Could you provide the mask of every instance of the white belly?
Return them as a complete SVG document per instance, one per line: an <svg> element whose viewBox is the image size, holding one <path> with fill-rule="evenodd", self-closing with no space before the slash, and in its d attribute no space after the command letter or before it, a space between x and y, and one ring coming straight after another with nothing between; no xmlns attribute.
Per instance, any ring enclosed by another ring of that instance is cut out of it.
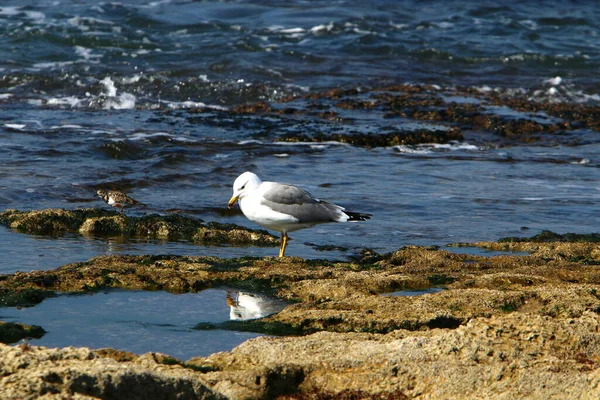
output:
<svg viewBox="0 0 600 400"><path fill-rule="evenodd" d="M257 196L249 196L239 201L240 207L245 216L251 221L256 223L266 228L281 232L290 232L312 226L313 224L299 224L297 219L293 216L276 211L260 203L261 198Z"/></svg>

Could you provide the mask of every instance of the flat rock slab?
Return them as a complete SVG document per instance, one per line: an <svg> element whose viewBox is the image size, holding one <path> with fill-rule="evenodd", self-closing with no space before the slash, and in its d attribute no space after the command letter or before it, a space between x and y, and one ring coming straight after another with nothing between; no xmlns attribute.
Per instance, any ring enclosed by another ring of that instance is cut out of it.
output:
<svg viewBox="0 0 600 400"><path fill-rule="evenodd" d="M264 230L255 230L236 225L213 222L206 223L201 220L177 214L165 215L153 214L141 217L128 216L111 211L95 208L70 210L58 209L51 209L27 211L9 210L0 213L0 223L18 231L29 234L58 236L70 232L91 236L120 236L150 238L158 238L170 240L189 240L196 243L209 244L227 244L265 246L279 246L279 239Z"/></svg>
<svg viewBox="0 0 600 400"><path fill-rule="evenodd" d="M84 351L94 355L74 362L50 361L43 368L59 365L50 379L34 366L42 361L31 361L18 371L3 361L0 386L10 388L13 398L33 397L46 392L104 397L130 393L125 386L109 386L106 381L127 371L135 383L150 380L170 382L166 393L180 393L180 398L210 396L232 398L413 398L417 397L438 398L493 397L518 398L597 398L600 394L600 245L594 241L566 242L562 241L542 242L475 243L481 247L526 251L530 254L486 256L454 253L436 248L406 247L385 255L368 252L354 262L265 258L220 259L213 257L133 256L96 257L86 262L69 264L52 271L36 271L0 276L0 297L6 305L30 305L61 292L81 292L113 288L190 292L223 285L266 291L291 302L282 312L256 321L241 322L229 328L295 335L291 337L263 337L251 340L229 352L183 361L156 355L124 355L116 351L95 352L79 349L50 350L33 347L36 359L48 360L53 352ZM415 296L381 295L403 289L422 289L434 286L444 290ZM21 348L0 347L0 352L12 352L11 358L28 357ZM86 390L70 383L80 375L90 382ZM86 372L89 363L101 365L96 373ZM0 353L0 360L10 359Z"/></svg>
<svg viewBox="0 0 600 400"><path fill-rule="evenodd" d="M183 362L160 354L149 353L139 356L111 350L92 351L84 348L49 349L25 345L13 347L0 344L0 384L4 399L32 399L42 395L77 396L73 398L100 398L261 399L284 398L288 399L357 398L396 399L419 398L445 399L454 398L598 398L600 394L600 371L598 367L600 319L596 313L586 312L577 318L552 318L518 313L488 318L476 318L455 330L439 329L412 332L400 330L386 334L371 334L322 332L302 337L286 338L259 338L250 340L231 351Z"/></svg>

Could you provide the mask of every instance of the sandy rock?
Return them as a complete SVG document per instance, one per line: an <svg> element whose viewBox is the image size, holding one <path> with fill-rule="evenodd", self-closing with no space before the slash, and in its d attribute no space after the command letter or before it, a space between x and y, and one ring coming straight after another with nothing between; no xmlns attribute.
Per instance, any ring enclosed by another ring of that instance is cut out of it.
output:
<svg viewBox="0 0 600 400"><path fill-rule="evenodd" d="M58 399L70 395L78 395L74 398L135 399L165 398L182 399L197 399L222 398L206 386L199 375L178 365L172 366L163 365L152 360L153 354L146 355L135 362L119 362L109 358L104 358L86 348L47 349L42 347L24 345L13 347L0 345L0 385L3 399L36 399L40 396L56 395Z"/></svg>
<svg viewBox="0 0 600 400"><path fill-rule="evenodd" d="M596 398L600 395L598 363L600 359L600 319L597 314L586 312L581 317L573 319L564 318L536 317L518 313L502 317L478 318L454 330L435 329L427 332L396 331L386 335L318 333L300 338L259 338L247 341L229 353L218 353L209 357L190 360L189 364L208 365L221 371L207 373L206 377L212 387L231 398L269 398L273 395L299 393L309 398L311 394L331 395L364 393L365 397L386 395L390 398L412 398L419 397L439 399L460 398Z"/></svg>

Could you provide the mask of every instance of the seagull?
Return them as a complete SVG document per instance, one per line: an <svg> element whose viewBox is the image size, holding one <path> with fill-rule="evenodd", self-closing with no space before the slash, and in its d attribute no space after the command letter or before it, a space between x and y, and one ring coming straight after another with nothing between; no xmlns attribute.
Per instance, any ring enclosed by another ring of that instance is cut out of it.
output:
<svg viewBox="0 0 600 400"><path fill-rule="evenodd" d="M114 190L98 190L97 193L98 196L109 205L116 207L121 209L121 214L125 213L123 208L135 205L145 206L146 205L130 197L126 194L122 192Z"/></svg>
<svg viewBox="0 0 600 400"><path fill-rule="evenodd" d="M317 224L332 222L341 222L364 221L370 219L371 214L346 211L343 207L314 197L306 191L296 186L277 182L264 182L254 173L248 171L241 174L233 183L233 194L228 204L229 208L233 207L235 203L239 202L240 209L249 220L258 224L265 228L281 232L281 244L278 257L284 257L288 241L288 233L313 226Z"/></svg>

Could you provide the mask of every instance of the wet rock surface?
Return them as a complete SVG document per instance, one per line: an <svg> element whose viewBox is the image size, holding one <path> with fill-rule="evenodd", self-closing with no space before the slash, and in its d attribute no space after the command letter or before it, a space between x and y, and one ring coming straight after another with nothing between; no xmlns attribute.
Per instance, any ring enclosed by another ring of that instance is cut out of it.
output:
<svg viewBox="0 0 600 400"><path fill-rule="evenodd" d="M212 395L230 398L390 398L527 397L562 398L599 397L600 389L600 247L594 240L582 241L512 241L475 243L484 248L525 251L530 254L486 256L454 253L436 248L406 247L389 254L378 254L368 250L352 262L264 258L221 259L213 257L135 256L99 256L83 263L69 264L52 271L37 271L0 276L0 290L12 305L62 293L115 288L189 292L223 285L267 291L291 303L279 313L256 321L237 321L228 328L294 336L275 338L262 337L248 341L230 352L182 361L155 355L134 356L109 350L101 354L82 349L48 350L34 347L28 356L20 348L0 347L1 352L16 360L26 356L35 359L18 371L5 362L1 386L11 388L14 399L47 390L105 397L110 393L124 393L125 386L114 385L109 389L105 382L113 374L118 381L126 372L136 385L151 380L169 393L179 393L179 397ZM403 289L421 289L436 286L445 290L416 296L382 296ZM59 378L47 382L36 368L44 359ZM71 384L65 370L90 382L85 390ZM87 354L81 360L61 361L81 352ZM90 373L90 366L103 366Z"/></svg>
<svg viewBox="0 0 600 400"><path fill-rule="evenodd" d="M600 107L594 105L564 102L559 98L542 94L534 95L504 89L461 87L441 87L433 85L416 85L404 84L382 87L338 88L326 91L288 97L273 103L260 102L240 105L228 111L242 126L253 122L244 120L245 116L274 119L267 126L272 125L274 129L267 129L258 139L268 139L290 142L328 142L333 141L367 148L430 143L446 143L467 140L478 145L511 146L539 142L550 144L579 145L599 141L589 135L581 135L581 129L599 130ZM367 115L375 122L368 128L357 128L353 123L356 112ZM192 123L207 117L201 116L204 109L190 110L186 119ZM314 118L314 123L298 123L297 114ZM398 125L389 122L398 119ZM324 130L321 124L328 124ZM322 133L337 131L341 133ZM409 120L412 124L404 125Z"/></svg>
<svg viewBox="0 0 600 400"><path fill-rule="evenodd" d="M19 341L23 339L38 338L42 337L45 333L44 329L38 326L33 326L9 322L0 322L0 343L14 343Z"/></svg>
<svg viewBox="0 0 600 400"><path fill-rule="evenodd" d="M201 220L177 214L164 215L152 214L141 217L127 216L113 211L91 208L74 210L52 209L27 211L9 210L0 213L0 224L7 226L18 231L31 234L56 236L71 232L78 232L83 235L96 236L120 236L179 240L183 239L205 244L227 244L265 246L279 246L279 239L264 230L256 230L232 224L225 224L214 222L205 223Z"/></svg>

